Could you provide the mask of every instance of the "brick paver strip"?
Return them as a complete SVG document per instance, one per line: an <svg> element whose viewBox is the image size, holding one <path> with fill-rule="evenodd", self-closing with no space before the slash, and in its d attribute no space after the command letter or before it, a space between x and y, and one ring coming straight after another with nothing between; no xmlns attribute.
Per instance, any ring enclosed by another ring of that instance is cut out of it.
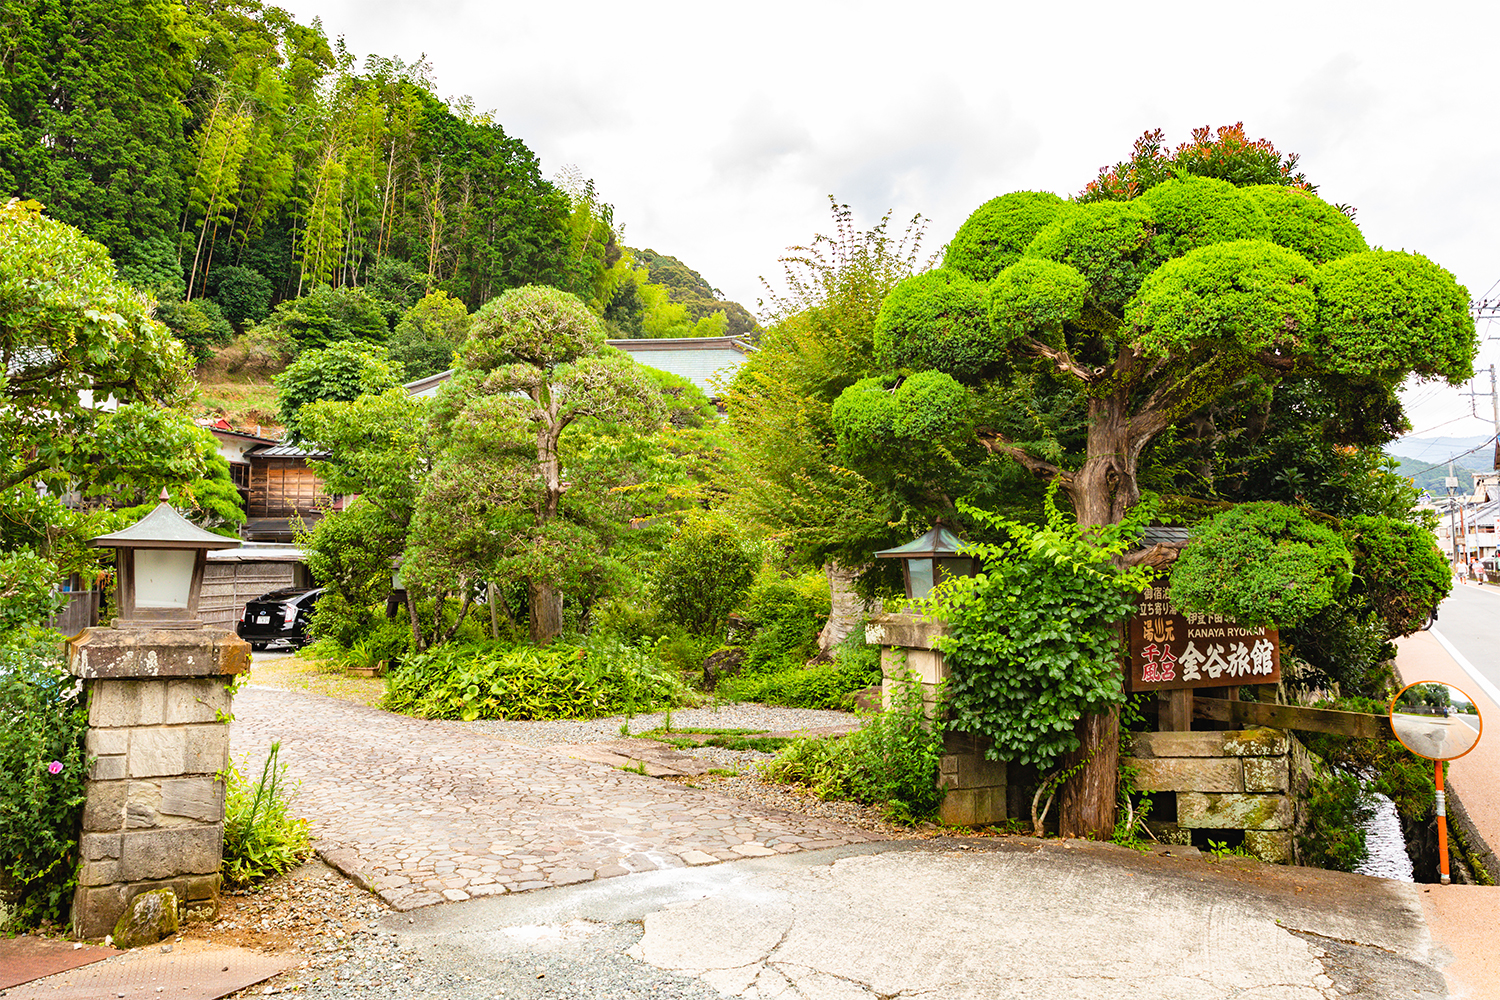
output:
<svg viewBox="0 0 1500 1000"><path fill-rule="evenodd" d="M332 864L361 879L396 908L404 909L479 896L569 884L639 871L822 848L877 839L875 835L831 821L811 818L569 757L553 749L496 740L457 723L415 719L321 696L250 686L236 695L230 749L241 770L256 777L272 742L279 740L289 776L301 783L293 799L293 812L310 820L317 849Z"/></svg>

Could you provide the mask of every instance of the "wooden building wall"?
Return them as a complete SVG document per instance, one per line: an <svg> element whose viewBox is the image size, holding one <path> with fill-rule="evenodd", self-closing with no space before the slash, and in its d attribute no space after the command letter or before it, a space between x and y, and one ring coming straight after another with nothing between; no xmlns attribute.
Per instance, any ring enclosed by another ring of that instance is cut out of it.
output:
<svg viewBox="0 0 1500 1000"><path fill-rule="evenodd" d="M326 505L329 499L322 489L322 484L301 458L269 458L255 461L251 467L247 518L288 517L315 511Z"/></svg>
<svg viewBox="0 0 1500 1000"><path fill-rule="evenodd" d="M206 568L199 606L199 617L208 625L233 629L246 602L274 590L308 585L306 566L291 562L210 562Z"/></svg>

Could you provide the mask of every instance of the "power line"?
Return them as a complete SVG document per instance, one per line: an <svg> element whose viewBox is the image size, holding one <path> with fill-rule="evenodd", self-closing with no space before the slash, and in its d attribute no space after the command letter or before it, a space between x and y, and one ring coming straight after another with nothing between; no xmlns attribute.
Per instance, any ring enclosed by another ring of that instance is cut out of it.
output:
<svg viewBox="0 0 1500 1000"><path fill-rule="evenodd" d="M1499 435L1492 435L1491 437L1479 445L1469 450L1452 456L1448 459L1435 464L1427 468L1418 471L1413 476L1424 474L1426 472L1431 471L1458 459L1478 451L1494 443Z"/></svg>

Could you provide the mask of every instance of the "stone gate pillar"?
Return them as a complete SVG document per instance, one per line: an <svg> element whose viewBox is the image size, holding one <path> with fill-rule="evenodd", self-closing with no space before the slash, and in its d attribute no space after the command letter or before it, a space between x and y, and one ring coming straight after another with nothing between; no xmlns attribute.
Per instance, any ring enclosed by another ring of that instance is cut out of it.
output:
<svg viewBox="0 0 1500 1000"><path fill-rule="evenodd" d="M229 763L230 681L249 667L249 646L232 632L214 627L192 630L91 628L69 641L69 669L85 686L89 715L86 748L91 757L80 845L82 861L72 909L74 934L93 939L109 934L138 894L159 889L173 890L181 919L206 918L217 914L224 811L224 785L220 776Z"/></svg>
<svg viewBox="0 0 1500 1000"><path fill-rule="evenodd" d="M896 696L911 683L919 684L929 718L938 710L938 688L951 675L942 652L936 648L938 638L946 634L946 623L915 614L893 613L870 616L865 629L865 642L881 646L883 708L890 709ZM986 759L986 753L993 742L987 738L949 730L944 732L944 750L940 761L939 786L947 790L938 814L943 823L955 825L988 825L1007 819L1008 763Z"/></svg>

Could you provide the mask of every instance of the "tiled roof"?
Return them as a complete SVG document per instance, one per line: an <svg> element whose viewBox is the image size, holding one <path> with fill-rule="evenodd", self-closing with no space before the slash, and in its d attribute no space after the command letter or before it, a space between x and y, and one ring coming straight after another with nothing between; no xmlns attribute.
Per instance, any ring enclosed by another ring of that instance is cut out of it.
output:
<svg viewBox="0 0 1500 1000"><path fill-rule="evenodd" d="M286 444L275 444L256 448L246 452L246 457L272 458L283 457L297 457L318 459L329 457L331 453L321 450L306 450L299 446Z"/></svg>

